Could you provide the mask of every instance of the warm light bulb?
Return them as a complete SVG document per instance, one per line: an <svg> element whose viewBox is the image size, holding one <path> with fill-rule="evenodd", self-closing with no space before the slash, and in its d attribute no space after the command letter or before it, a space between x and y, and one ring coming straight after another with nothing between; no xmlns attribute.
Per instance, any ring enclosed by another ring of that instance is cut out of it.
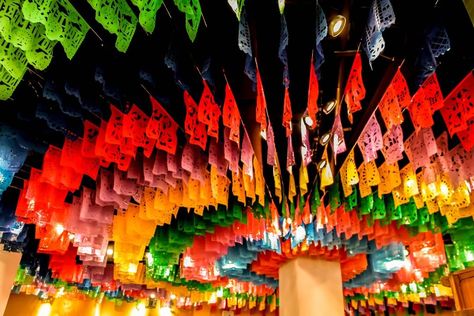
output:
<svg viewBox="0 0 474 316"><path fill-rule="evenodd" d="M327 163L327 161L325 160L321 160L318 164L318 169L321 170L325 168Z"/></svg>
<svg viewBox="0 0 474 316"><path fill-rule="evenodd" d="M329 32L332 37L336 37L340 35L343 31L346 24L346 19L345 17L341 15L336 15L331 21L329 25Z"/></svg>
<svg viewBox="0 0 474 316"><path fill-rule="evenodd" d="M329 101L325 104L325 105L323 109L323 112L327 115L331 113L334 109L336 105L336 101L335 100L331 100Z"/></svg>
<svg viewBox="0 0 474 316"><path fill-rule="evenodd" d="M109 246L110 247L108 247L106 252L107 256L112 256L114 252L114 249L113 248Z"/></svg>
<svg viewBox="0 0 474 316"><path fill-rule="evenodd" d="M308 127L312 127L314 123L312 119L309 115L308 115L304 117L304 121L305 123Z"/></svg>
<svg viewBox="0 0 474 316"><path fill-rule="evenodd" d="M175 300L176 298L176 296L173 292L170 296L171 301L172 300Z"/></svg>
<svg viewBox="0 0 474 316"><path fill-rule="evenodd" d="M64 226L60 224L56 224L55 226L55 230L58 235L61 235L64 231Z"/></svg>
<svg viewBox="0 0 474 316"><path fill-rule="evenodd" d="M156 298L156 294L155 293L151 293L150 296L151 299L155 299Z"/></svg>
<svg viewBox="0 0 474 316"><path fill-rule="evenodd" d="M323 146L324 146L329 142L330 138L330 132L327 132L321 136L320 141L320 145Z"/></svg>

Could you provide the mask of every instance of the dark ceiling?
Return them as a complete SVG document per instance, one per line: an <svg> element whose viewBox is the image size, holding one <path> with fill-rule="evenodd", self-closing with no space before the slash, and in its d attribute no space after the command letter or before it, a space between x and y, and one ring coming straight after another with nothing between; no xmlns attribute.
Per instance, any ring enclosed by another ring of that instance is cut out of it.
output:
<svg viewBox="0 0 474 316"><path fill-rule="evenodd" d="M203 86L200 73L208 62L217 100L222 100L225 86L224 72L236 97L245 125L250 134L258 157L264 156L266 148L262 145L258 127L255 122L255 94L251 82L244 73L245 54L238 48L238 20L226 0L201 0L203 19L195 42L191 44L184 27L184 16L174 5L172 0L165 0L158 14L155 32L147 35L139 25L126 55L114 48L115 37L107 32L95 20L95 13L86 0L74 1L74 5L92 28L73 60L69 62L60 46L56 46L52 64L43 72L29 71L11 99L0 107L0 118L3 122L19 127L40 143L62 145L64 134L47 128L46 122L35 118L36 107L42 103L53 113L58 112L57 105L53 100L42 97L44 87L54 87L53 91L60 91L63 101L73 107L80 103L90 110L81 110L81 118L67 118L71 134L82 134L82 117L96 122L109 116L109 104L113 103L125 110L131 104L135 103L148 113L152 112L148 97L148 92L159 100L179 124L183 126L185 114L181 85L188 88L195 100L199 100ZM472 24L461 0L392 0L397 22L383 33L386 44L385 52L370 67L363 52L363 76L367 93L363 105L364 110L355 114L353 127L343 114L343 126L349 128L344 135L349 148L353 146L398 66L401 65L413 94L416 90L416 80L419 70L415 66L430 25L446 26L451 42L451 51L440 58L437 73L444 96L474 67L473 30ZM286 136L282 122L284 87L282 83L283 67L278 56L280 37L280 16L276 0L246 0L246 6L252 37L252 47L262 78L270 119L275 131L276 143L280 162L286 161ZM371 0L319 0L328 20L336 14L344 14L348 19L348 27L340 37L334 39L327 37L323 42L325 61L321 68L319 104L323 104L336 97L338 87L343 90L355 52L360 46ZM293 118L296 123L306 110L311 54L315 47L316 2L312 0L286 0L285 14L289 34L288 61ZM332 128L334 113L322 116L317 129L312 132L314 138ZM41 166L41 155L32 155L27 161L27 165L17 178L27 177L28 166ZM176 74L166 66L164 58L171 51L176 63ZM300 141L298 124L294 124L293 142L295 149ZM265 168L265 178L271 189L273 179L270 168ZM316 162L322 150L315 141ZM315 178L315 166L310 167L310 180ZM434 129L444 123L438 117ZM284 182L287 189L288 177L285 173Z"/></svg>

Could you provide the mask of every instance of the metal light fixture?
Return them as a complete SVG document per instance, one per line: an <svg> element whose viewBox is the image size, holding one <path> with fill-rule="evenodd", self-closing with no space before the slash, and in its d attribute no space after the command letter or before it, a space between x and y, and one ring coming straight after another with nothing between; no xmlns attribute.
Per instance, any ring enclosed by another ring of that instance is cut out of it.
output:
<svg viewBox="0 0 474 316"><path fill-rule="evenodd" d="M330 138L330 132L326 132L326 133L322 135L319 141L320 145L323 146L324 146L329 142Z"/></svg>
<svg viewBox="0 0 474 316"><path fill-rule="evenodd" d="M334 109L336 106L336 101L334 100L330 100L325 104L323 108L323 112L327 115L331 113Z"/></svg>
<svg viewBox="0 0 474 316"><path fill-rule="evenodd" d="M318 168L320 171L324 169L326 167L327 163L327 161L325 160L321 160L318 164Z"/></svg>
<svg viewBox="0 0 474 316"><path fill-rule="evenodd" d="M346 18L342 15L336 15L331 21L329 25L329 33L332 37L336 37L340 35L343 31L345 27L346 23Z"/></svg>
<svg viewBox="0 0 474 316"><path fill-rule="evenodd" d="M314 123L312 118L308 115L306 115L303 120L304 120L304 123L310 128L312 128Z"/></svg>

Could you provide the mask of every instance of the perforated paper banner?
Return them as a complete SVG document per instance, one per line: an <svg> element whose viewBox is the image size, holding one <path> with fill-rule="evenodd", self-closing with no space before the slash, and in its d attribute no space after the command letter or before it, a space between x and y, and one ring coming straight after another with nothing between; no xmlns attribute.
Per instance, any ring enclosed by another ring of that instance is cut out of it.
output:
<svg viewBox="0 0 474 316"><path fill-rule="evenodd" d="M365 162L369 162L377 158L377 151L382 149L383 145L383 138L380 126L376 118L375 114L373 114L367 123L367 124L358 141L358 145L362 153Z"/></svg>
<svg viewBox="0 0 474 316"><path fill-rule="evenodd" d="M351 123L352 121L352 114L362 109L361 102L364 98L366 93L364 85L362 78L362 66L361 57L359 53L357 52L354 59L347 83L345 89L344 93L345 97L345 101L348 107L348 112Z"/></svg>
<svg viewBox="0 0 474 316"><path fill-rule="evenodd" d="M308 103L307 108L308 116L310 117L314 124L316 123L316 119L317 119L316 115L318 111L318 103L317 103L319 95L319 84L316 72L314 66L313 58L314 59L315 58L313 55L310 69L310 73L308 93Z"/></svg>
<svg viewBox="0 0 474 316"><path fill-rule="evenodd" d="M152 114L146 129L146 135L151 139L156 139L156 147L167 152L175 155L178 141L178 137L177 133L178 129L178 125L166 111L162 106L157 100L150 96L152 107Z"/></svg>
<svg viewBox="0 0 474 316"><path fill-rule="evenodd" d="M457 133L467 129L467 121L474 116L474 73L471 71L448 95L445 100L445 106L441 109L441 113L446 124L450 135L452 136Z"/></svg>
<svg viewBox="0 0 474 316"><path fill-rule="evenodd" d="M389 0L373 0L369 10L369 16L365 32L363 47L367 55L370 63L375 60L385 48L385 42L383 38L382 32L393 24L395 23L395 14L392 6Z"/></svg>

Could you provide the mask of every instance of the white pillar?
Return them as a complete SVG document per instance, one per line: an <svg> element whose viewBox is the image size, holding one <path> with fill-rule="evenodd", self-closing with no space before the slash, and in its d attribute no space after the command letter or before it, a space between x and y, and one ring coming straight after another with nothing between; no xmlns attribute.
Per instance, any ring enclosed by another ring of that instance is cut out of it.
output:
<svg viewBox="0 0 474 316"><path fill-rule="evenodd" d="M20 261L21 257L21 253L6 252L0 249L0 315L3 315L7 305L9 298L10 294Z"/></svg>
<svg viewBox="0 0 474 316"><path fill-rule="evenodd" d="M326 316L344 316L344 306L343 289L341 271L339 262L328 261L301 257L288 262L279 268L279 276L280 316L313 316L317 315Z"/></svg>

